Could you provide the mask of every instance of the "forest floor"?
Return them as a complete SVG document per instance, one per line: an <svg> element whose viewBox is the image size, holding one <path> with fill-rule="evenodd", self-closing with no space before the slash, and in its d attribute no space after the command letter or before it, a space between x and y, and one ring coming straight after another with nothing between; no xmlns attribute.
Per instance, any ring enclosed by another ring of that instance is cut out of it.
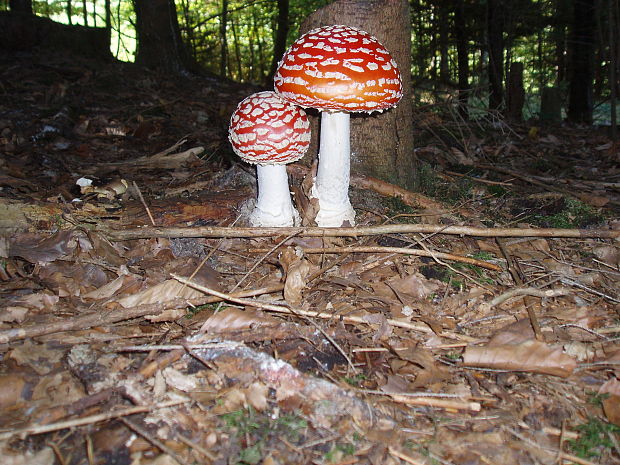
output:
<svg viewBox="0 0 620 465"><path fill-rule="evenodd" d="M359 229L325 237L312 228L262 232L243 225L244 205L256 195L252 169L236 161L227 142L228 118L238 102L256 89L205 78L179 78L145 71L129 65L92 63L68 56L0 55L0 443L3 465L37 464L515 464L620 463L620 220L620 148L603 130L564 126L512 125L487 115L465 125L443 105L416 109L416 152L420 160L418 193L408 193L372 179L354 177L351 192ZM299 165L290 172L297 186L309 169ZM78 186L79 179L92 179L93 185Z"/></svg>

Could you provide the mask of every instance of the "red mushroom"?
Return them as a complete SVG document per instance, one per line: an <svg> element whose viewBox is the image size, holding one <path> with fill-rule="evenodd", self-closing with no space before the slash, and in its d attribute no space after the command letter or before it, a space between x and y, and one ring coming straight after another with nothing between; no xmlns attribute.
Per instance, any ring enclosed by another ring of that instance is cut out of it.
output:
<svg viewBox="0 0 620 465"><path fill-rule="evenodd" d="M250 216L250 223L254 226L267 226L271 227L292 226L299 222L299 216L292 204L285 164L296 161L302 157L308 149L311 135L309 122L303 109L286 102L273 92L259 92L248 97L241 102L232 115L229 128L229 140L235 153L245 161L257 165L258 197L255 207Z"/></svg>
<svg viewBox="0 0 620 465"><path fill-rule="evenodd" d="M322 110L319 157L319 165L312 193L319 201L320 210L315 220L319 226L338 227L347 221L353 226L355 213L349 201L348 192L350 173L350 148L349 113L382 111L396 105L402 97L402 84L398 66L388 51L370 34L350 26L334 25L312 30L294 42L281 61L274 78L275 91L285 99L300 106Z"/></svg>

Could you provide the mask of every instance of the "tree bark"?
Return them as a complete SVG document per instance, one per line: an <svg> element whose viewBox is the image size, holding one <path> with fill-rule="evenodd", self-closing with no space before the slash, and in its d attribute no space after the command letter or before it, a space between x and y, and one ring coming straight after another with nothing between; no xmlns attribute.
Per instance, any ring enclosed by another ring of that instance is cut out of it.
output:
<svg viewBox="0 0 620 465"><path fill-rule="evenodd" d="M504 7L503 0L488 0L487 7L487 46L489 59L488 68L488 73L490 89L489 98L489 109L496 110L501 108L504 100L503 95L503 65L504 43L503 37L504 27Z"/></svg>
<svg viewBox="0 0 620 465"><path fill-rule="evenodd" d="M74 24L72 22L72 0L67 0L66 5L66 13L68 20L68 24L70 25Z"/></svg>
<svg viewBox="0 0 620 465"><path fill-rule="evenodd" d="M507 116L514 121L521 121L523 117L523 108L525 101L525 94L523 80L523 72L524 70L523 63L517 62L513 62L510 67L507 90Z"/></svg>
<svg viewBox="0 0 620 465"><path fill-rule="evenodd" d="M592 124L593 103L592 94L593 89L594 47L596 25L595 20L595 0L575 0L574 7L573 29L569 46L572 52L568 118L571 122Z"/></svg>
<svg viewBox="0 0 620 465"><path fill-rule="evenodd" d="M226 77L227 71L228 54L227 33L228 7L228 0L222 0L222 8L220 19L220 42L221 46L220 55L220 77Z"/></svg>
<svg viewBox="0 0 620 465"><path fill-rule="evenodd" d="M32 0L9 0L9 8L12 12L22 14L33 15L33 11Z"/></svg>
<svg viewBox="0 0 620 465"><path fill-rule="evenodd" d="M88 14L86 0L82 0L83 12L83 14L84 26L88 26Z"/></svg>
<svg viewBox="0 0 620 465"><path fill-rule="evenodd" d="M335 24L344 24L361 29L375 36L390 52L399 66L403 83L403 98L398 106L380 114L375 113L371 115L353 114L351 118L351 171L370 175L404 187L413 187L415 163L413 148L413 125L411 79L411 43L409 7L407 0L338 0L312 13L301 25L300 35L314 28ZM313 121L313 141L309 153L317 154L318 117L310 117Z"/></svg>
<svg viewBox="0 0 620 465"><path fill-rule="evenodd" d="M138 39L138 46L136 58L136 63L146 67L176 73L181 73L195 70L196 66L189 57L182 42L177 18L174 0L134 0L134 7L136 14L136 28Z"/></svg>
<svg viewBox="0 0 620 465"><path fill-rule="evenodd" d="M286 50L286 43L289 30L289 0L277 0L278 7L277 28L274 44L273 57L269 76L267 77L267 81L270 85L279 63Z"/></svg>
<svg viewBox="0 0 620 465"><path fill-rule="evenodd" d="M450 10L447 4L443 1L438 3L437 8L437 14L439 21L439 47L440 55L439 78L441 84L448 85L450 82L450 76L449 55L448 51L449 47L449 42Z"/></svg>
<svg viewBox="0 0 620 465"><path fill-rule="evenodd" d="M468 38L466 34L465 21L466 21L465 8L465 0L459 0L454 7L456 46L457 50L458 82L458 90L459 112L462 118L467 120L469 116L468 105L468 101L470 89L469 82Z"/></svg>

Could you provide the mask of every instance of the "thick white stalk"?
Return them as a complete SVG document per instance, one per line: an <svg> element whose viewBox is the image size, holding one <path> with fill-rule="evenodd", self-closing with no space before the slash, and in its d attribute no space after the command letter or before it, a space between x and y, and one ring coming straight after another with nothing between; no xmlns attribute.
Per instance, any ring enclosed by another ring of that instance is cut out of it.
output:
<svg viewBox="0 0 620 465"><path fill-rule="evenodd" d="M319 200L319 212L315 220L319 227L341 227L346 220L353 227L355 214L350 202L348 193L350 177L350 118L348 112L321 112L321 126L319 156L319 161L316 179L312 189L312 195Z"/></svg>
<svg viewBox="0 0 620 465"><path fill-rule="evenodd" d="M250 216L250 225L257 227L281 227L298 225L300 222L298 213L293 206L290 193L287 173L285 165L257 165L258 197L256 205Z"/></svg>

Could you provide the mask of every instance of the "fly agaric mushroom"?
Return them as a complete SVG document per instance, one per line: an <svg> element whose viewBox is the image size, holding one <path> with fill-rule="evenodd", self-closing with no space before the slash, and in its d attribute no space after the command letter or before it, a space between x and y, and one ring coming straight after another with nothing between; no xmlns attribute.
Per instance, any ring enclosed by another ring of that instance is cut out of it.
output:
<svg viewBox="0 0 620 465"><path fill-rule="evenodd" d="M396 105L402 97L402 84L398 66L388 51L373 36L359 29L342 25L333 25L312 30L294 42L282 59L274 77L274 90L286 100L306 108L315 108L322 111L318 169L311 195L319 199L319 211L315 220L318 225L324 227L340 227L346 220L354 226L355 213L349 201L348 192L350 173L350 132L349 113L354 112L381 112Z"/></svg>
<svg viewBox="0 0 620 465"><path fill-rule="evenodd" d="M304 110L283 100L273 92L267 91L254 94L243 100L232 114L229 129L229 140L235 153L246 162L257 165L258 197L255 207L250 216L251 226L265 226L269 227L292 226L299 223L299 216L292 204L285 164L296 161L304 155L309 146L311 135L310 125Z"/></svg>

